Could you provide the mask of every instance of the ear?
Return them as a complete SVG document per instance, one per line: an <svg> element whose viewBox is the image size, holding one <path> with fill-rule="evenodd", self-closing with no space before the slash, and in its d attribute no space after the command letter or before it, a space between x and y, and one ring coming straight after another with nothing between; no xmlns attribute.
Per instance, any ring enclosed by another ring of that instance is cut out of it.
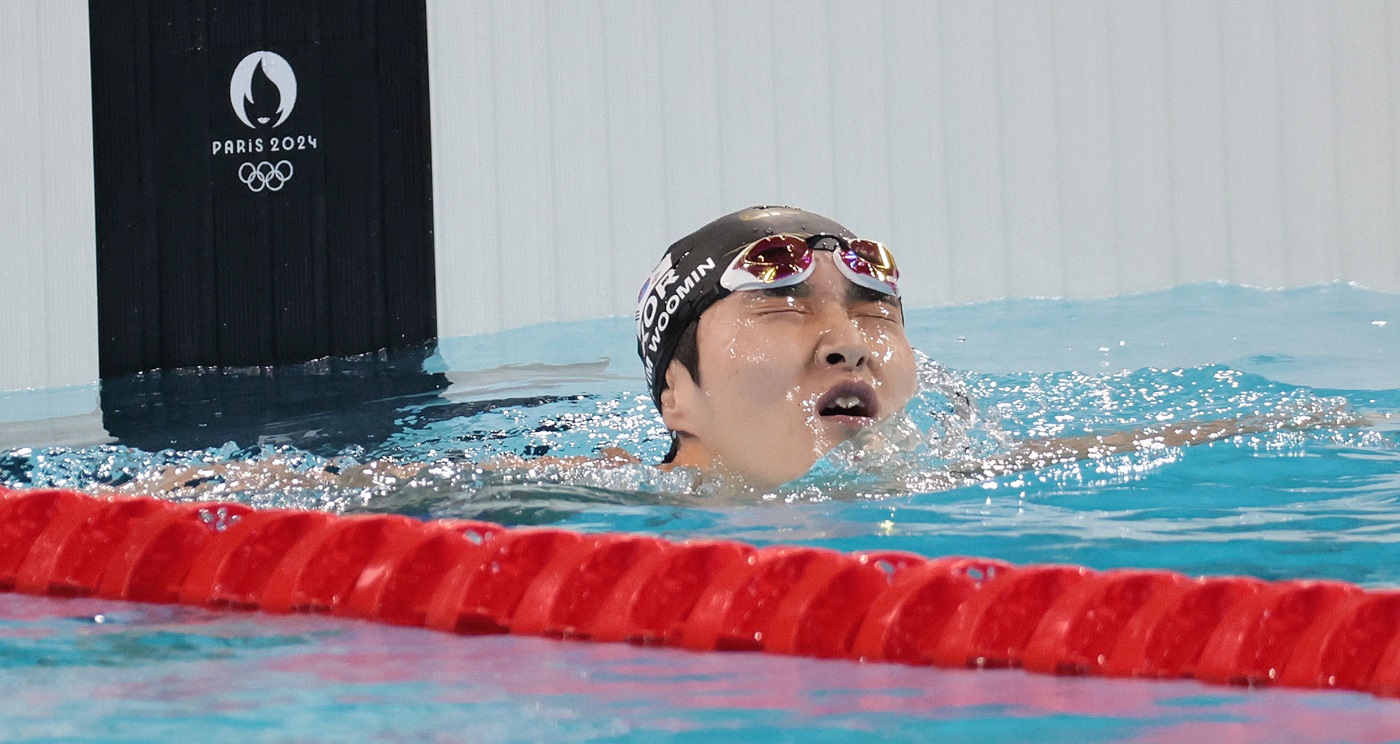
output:
<svg viewBox="0 0 1400 744"><path fill-rule="evenodd" d="M698 386L685 366L678 361L672 359L665 373L666 386L660 397L662 417L668 429L685 436L694 434L698 404L701 395Z"/></svg>

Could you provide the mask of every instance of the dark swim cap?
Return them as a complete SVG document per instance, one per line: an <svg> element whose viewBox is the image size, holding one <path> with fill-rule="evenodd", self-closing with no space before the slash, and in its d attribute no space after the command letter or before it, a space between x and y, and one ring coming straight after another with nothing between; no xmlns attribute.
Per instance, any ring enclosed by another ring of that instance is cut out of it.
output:
<svg viewBox="0 0 1400 744"><path fill-rule="evenodd" d="M849 239L857 237L840 224L822 216L787 206L755 206L716 219L670 246L641 289L635 316L638 350L652 397L659 410L661 393L665 386L665 374L682 334L712 304L731 292L720 286L720 277L739 249L766 235L784 233L833 235Z"/></svg>

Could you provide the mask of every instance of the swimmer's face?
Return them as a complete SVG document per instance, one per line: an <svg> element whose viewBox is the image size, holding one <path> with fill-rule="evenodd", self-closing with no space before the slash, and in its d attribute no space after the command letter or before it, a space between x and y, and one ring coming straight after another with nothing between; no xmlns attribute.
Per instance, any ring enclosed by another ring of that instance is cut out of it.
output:
<svg viewBox="0 0 1400 744"><path fill-rule="evenodd" d="M818 252L815 273L804 283L785 288L734 292L704 311L697 325L698 384L678 361L670 365L661 404L666 423L682 437L675 463L737 474L754 487L768 489L801 476L835 445L902 409L917 390L915 358L905 334L899 300L852 284L837 270L829 252Z"/></svg>

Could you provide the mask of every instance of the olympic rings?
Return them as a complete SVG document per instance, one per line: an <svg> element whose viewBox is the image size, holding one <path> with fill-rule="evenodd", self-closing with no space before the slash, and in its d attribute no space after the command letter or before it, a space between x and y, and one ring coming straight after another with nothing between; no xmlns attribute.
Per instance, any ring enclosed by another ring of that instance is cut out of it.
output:
<svg viewBox="0 0 1400 744"><path fill-rule="evenodd" d="M292 163L287 160L282 160L274 164L268 161L263 161L256 164L250 162L246 162L240 165L238 171L238 177L252 192L256 193L264 190L277 192L292 178L294 171Z"/></svg>

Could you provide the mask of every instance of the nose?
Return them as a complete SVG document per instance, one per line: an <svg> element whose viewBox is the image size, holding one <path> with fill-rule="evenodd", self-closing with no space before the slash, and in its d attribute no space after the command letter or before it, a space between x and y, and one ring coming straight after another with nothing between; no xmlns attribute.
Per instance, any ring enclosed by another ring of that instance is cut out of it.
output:
<svg viewBox="0 0 1400 744"><path fill-rule="evenodd" d="M838 317L833 317L831 326L822 335L816 351L817 360L819 364L850 370L858 369L867 364L872 351L865 336L847 316L843 313Z"/></svg>

